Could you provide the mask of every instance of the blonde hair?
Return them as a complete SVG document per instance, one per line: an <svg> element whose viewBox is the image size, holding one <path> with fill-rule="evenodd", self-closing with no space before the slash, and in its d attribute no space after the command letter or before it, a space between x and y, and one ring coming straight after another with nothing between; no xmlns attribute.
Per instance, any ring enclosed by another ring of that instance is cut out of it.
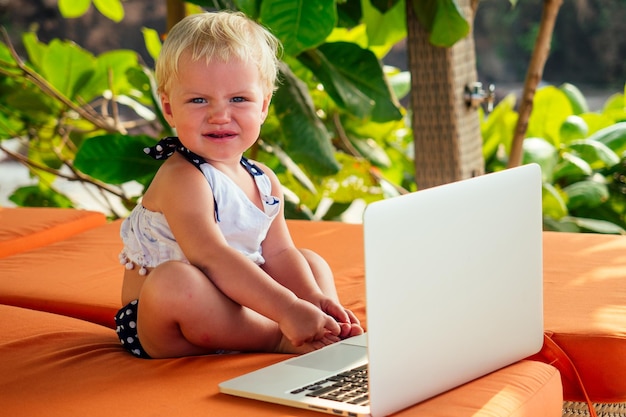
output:
<svg viewBox="0 0 626 417"><path fill-rule="evenodd" d="M217 60L226 61L233 59L239 59L245 62L254 62L258 66L261 81L265 92L269 93L275 91L278 72L278 56L282 50L279 40L266 29L239 12L221 11L189 15L176 24L169 33L164 43L159 57L156 64L156 75L158 91L165 94L169 93L172 81L178 74L179 61L183 53L190 51L192 61L205 59L207 63Z"/></svg>

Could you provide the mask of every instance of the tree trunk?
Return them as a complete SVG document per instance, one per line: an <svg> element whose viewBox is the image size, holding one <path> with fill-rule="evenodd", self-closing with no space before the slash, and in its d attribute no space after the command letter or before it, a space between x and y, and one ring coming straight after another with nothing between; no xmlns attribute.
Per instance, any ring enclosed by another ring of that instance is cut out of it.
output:
<svg viewBox="0 0 626 417"><path fill-rule="evenodd" d="M166 25L167 23L167 32L169 32L174 25L185 17L186 15L185 5L183 0L166 0L167 10Z"/></svg>
<svg viewBox="0 0 626 417"><path fill-rule="evenodd" d="M428 40L429 35L417 19L410 0L407 0L407 45L412 84L411 94L412 122L414 139L416 180L419 190L479 175L484 172L484 162L482 154L482 141L477 110L467 106L464 98L465 86L470 86L477 81L474 40L472 30L466 38L460 40L450 48L434 47ZM475 0L457 0L468 21L473 24Z"/></svg>

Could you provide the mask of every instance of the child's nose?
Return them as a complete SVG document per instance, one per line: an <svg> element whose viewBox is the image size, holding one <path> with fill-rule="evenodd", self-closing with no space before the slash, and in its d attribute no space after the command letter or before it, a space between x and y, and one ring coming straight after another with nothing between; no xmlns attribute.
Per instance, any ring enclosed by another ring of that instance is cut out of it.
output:
<svg viewBox="0 0 626 417"><path fill-rule="evenodd" d="M209 123L219 124L223 123L227 123L230 119L230 114L226 105L215 103L209 107L208 118Z"/></svg>

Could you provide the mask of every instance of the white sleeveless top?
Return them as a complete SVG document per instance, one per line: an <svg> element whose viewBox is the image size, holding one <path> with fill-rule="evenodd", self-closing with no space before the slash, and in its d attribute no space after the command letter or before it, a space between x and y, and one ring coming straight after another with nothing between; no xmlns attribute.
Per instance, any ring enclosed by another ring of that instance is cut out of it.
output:
<svg viewBox="0 0 626 417"><path fill-rule="evenodd" d="M272 222L280 210L280 200L271 194L271 181L259 168L242 159L242 164L252 176L255 182L263 203L263 210L259 209L229 177L206 162L198 165L212 189L215 201L215 215L220 229L229 245L243 254L258 265L262 265L265 261L262 255L261 245L265 238ZM166 261L174 260L188 262L170 229L165 216L161 213L151 211L139 204L122 223L120 234L125 247L120 255L120 262L130 269L136 265L140 265L140 274L146 274L146 268L153 268Z"/></svg>

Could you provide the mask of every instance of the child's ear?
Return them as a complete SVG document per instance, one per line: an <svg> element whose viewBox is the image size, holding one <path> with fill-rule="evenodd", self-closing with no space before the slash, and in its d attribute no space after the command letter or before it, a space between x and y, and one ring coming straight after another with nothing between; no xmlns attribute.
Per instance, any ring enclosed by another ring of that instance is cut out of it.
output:
<svg viewBox="0 0 626 417"><path fill-rule="evenodd" d="M272 95L274 94L270 93L265 98L263 102L261 119L262 123L265 121L269 112L269 108L271 101Z"/></svg>
<svg viewBox="0 0 626 417"><path fill-rule="evenodd" d="M162 93L161 92L160 97L161 106L164 118L165 118L172 128L175 128L172 111L171 106L169 99L169 98L166 94Z"/></svg>

